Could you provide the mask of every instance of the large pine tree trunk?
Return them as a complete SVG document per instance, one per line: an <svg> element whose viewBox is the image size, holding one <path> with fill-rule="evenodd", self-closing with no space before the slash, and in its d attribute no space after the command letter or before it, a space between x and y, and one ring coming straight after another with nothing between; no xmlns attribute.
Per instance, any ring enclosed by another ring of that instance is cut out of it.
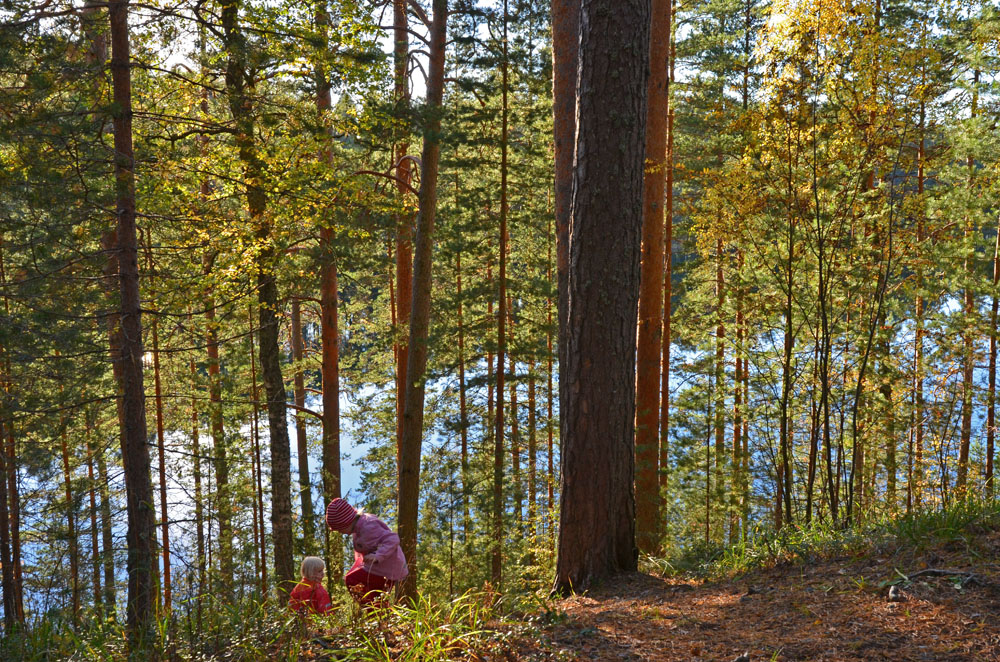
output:
<svg viewBox="0 0 1000 662"><path fill-rule="evenodd" d="M562 501L555 587L558 591L583 590L613 572L636 569L634 477L635 373L636 309L638 300L646 101L649 58L650 0L584 0L581 5L580 58L577 110L578 122L570 229L567 320L566 324L562 440Z"/></svg>
<svg viewBox="0 0 1000 662"><path fill-rule="evenodd" d="M116 186L117 246L120 304L120 355L114 358L120 365L120 390L122 402L122 449L128 520L127 536L128 582L127 618L130 648L134 651L146 645L155 605L153 574L155 539L155 524L143 385L141 308L139 283L132 131L131 80L127 0L113 0L109 5L111 45L111 68L115 109L113 120Z"/></svg>
<svg viewBox="0 0 1000 662"><path fill-rule="evenodd" d="M669 56L670 48L671 0L653 0L651 11L650 44L650 72L647 95L640 288L639 295L636 382L636 522L637 540L640 550L647 553L654 553L659 546L660 492L658 477L659 463L660 365L662 341L663 236L667 131L667 121L669 110Z"/></svg>
<svg viewBox="0 0 1000 662"><path fill-rule="evenodd" d="M434 0L427 85L427 120L424 127L424 141L421 160L422 166L414 248L413 298L410 313L409 346L405 389L403 431L399 467L398 523L401 546L410 568L410 574L402 585L402 595L411 599L416 598L416 547L419 489L419 479L423 426L424 385L431 302L433 232L437 201L437 183L440 155L441 110L443 97L447 15L447 0Z"/></svg>

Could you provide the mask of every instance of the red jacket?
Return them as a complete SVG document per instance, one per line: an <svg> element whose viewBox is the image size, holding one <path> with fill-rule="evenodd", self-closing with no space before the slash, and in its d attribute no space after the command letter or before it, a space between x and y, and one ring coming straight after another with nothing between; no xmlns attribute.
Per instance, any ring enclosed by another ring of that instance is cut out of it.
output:
<svg viewBox="0 0 1000 662"><path fill-rule="evenodd" d="M320 614L326 613L332 609L331 601L328 593L321 583L303 579L292 590L289 601L289 608L301 614L313 613Z"/></svg>

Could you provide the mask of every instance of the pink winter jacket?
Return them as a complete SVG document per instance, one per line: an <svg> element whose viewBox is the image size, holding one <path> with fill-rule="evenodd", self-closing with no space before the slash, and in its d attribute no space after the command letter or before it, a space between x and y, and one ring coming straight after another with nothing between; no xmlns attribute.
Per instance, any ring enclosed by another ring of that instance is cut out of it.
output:
<svg viewBox="0 0 1000 662"><path fill-rule="evenodd" d="M353 533L353 548L365 557L364 569L370 573L384 577L395 582L402 580L408 575L407 563L399 544L399 537L384 522L372 515L361 513L355 523Z"/></svg>

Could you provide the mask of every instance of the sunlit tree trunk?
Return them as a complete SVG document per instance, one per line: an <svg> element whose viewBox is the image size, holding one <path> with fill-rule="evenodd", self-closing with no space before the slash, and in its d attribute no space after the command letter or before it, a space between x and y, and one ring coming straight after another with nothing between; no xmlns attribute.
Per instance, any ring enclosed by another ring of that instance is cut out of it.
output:
<svg viewBox="0 0 1000 662"><path fill-rule="evenodd" d="M396 301L394 339L394 353L396 365L397 461L398 466L402 445L402 430L408 359L407 328L412 301L413 279L413 214L404 208L396 216ZM393 0L394 18L393 24L394 36L393 60L395 117L397 124L394 152L394 163L398 199L397 203L404 206L412 175L411 161L408 157L410 129L409 52L409 37L407 13L407 0Z"/></svg>
<svg viewBox="0 0 1000 662"><path fill-rule="evenodd" d="M447 15L447 0L434 0L427 82L427 119L423 128L424 137L418 211L414 244L413 300L411 304L402 443L399 467L399 538L411 572L402 585L402 595L412 600L416 597L417 579L416 547L419 491L419 480L424 414L425 374L431 302L433 230L437 204L437 184L440 154L441 111L443 98Z"/></svg>
<svg viewBox="0 0 1000 662"><path fill-rule="evenodd" d="M576 121L576 92L578 72L581 0L551 0L553 82L554 188L558 333L558 365L561 372L565 366L565 349L567 304L569 224L573 185ZM565 403L567 395L564 390L565 380L559 379L559 402ZM560 429L563 409L562 403L559 407Z"/></svg>
<svg viewBox="0 0 1000 662"><path fill-rule="evenodd" d="M642 213L642 190L650 19L650 0L584 0L581 5L580 58L577 104L576 160L573 175L573 197L571 209L567 309L563 374L562 429L561 511L555 587L560 592L584 590L613 572L636 569L634 475L636 307L638 300Z"/></svg>
<svg viewBox="0 0 1000 662"><path fill-rule="evenodd" d="M165 446L161 379L160 374L158 313L155 309L150 311L152 318L151 330L152 340L152 357L154 377L154 403L157 438L158 467L160 494L161 538L162 571L161 576L161 589L164 613L169 614L171 607L171 577L169 527L167 507L167 498ZM153 278L154 268L151 241L151 231L147 231L147 238L145 244L148 272ZM150 300L155 300L155 295L150 287Z"/></svg>
<svg viewBox="0 0 1000 662"><path fill-rule="evenodd" d="M507 298L506 275L507 251L507 124L508 117L507 98L508 69L507 54L507 0L503 2L502 108L501 145L501 193L500 208L498 289L497 306L497 354L494 447L493 488L493 540L491 556L491 580L496 587L502 586L502 549L504 533L503 518L503 451L504 429L504 361L507 339L505 326L507 321Z"/></svg>
<svg viewBox="0 0 1000 662"><path fill-rule="evenodd" d="M659 434L659 487L661 494L666 490L669 476L670 384L671 338L673 218L674 140L674 109L670 99L670 89L674 79L675 65L674 15L676 11L676 0L671 0L671 9L667 29L669 44L669 72L666 84L667 108L667 124L665 168L665 205L663 262L664 266L661 347Z"/></svg>
<svg viewBox="0 0 1000 662"><path fill-rule="evenodd" d="M96 483L94 467L94 445L92 437L93 425L89 414L85 414L86 432L88 490L90 525L93 604L95 612L100 612L103 595L101 588L101 559L98 530L98 517L96 491Z"/></svg>
<svg viewBox="0 0 1000 662"><path fill-rule="evenodd" d="M130 650L134 653L147 645L154 613L155 599L153 577L155 539L155 523L143 386L141 306L139 283L132 135L131 73L127 0L112 0L109 5L111 45L111 66L114 106L113 121L116 187L117 243L121 334L120 355L114 359L120 363L122 410L122 449L126 488L128 581L127 620Z"/></svg>
<svg viewBox="0 0 1000 662"><path fill-rule="evenodd" d="M671 40L671 0L653 0L651 10L650 43L650 74L647 86L647 96L642 231L636 377L636 429L635 452L636 474L636 531L639 550L653 554L659 546L660 530L659 445L660 365L662 347L663 245L667 123L669 108L669 55Z"/></svg>

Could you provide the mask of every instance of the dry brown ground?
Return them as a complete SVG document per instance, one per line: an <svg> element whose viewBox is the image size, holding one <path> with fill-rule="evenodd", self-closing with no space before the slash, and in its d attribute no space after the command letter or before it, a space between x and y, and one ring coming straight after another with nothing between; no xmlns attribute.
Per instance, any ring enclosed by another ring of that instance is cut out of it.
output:
<svg viewBox="0 0 1000 662"><path fill-rule="evenodd" d="M747 650L751 660L810 661L1000 661L1000 532L992 532L977 544L977 555L953 546L917 554L835 559L814 564L782 565L732 580L701 583L636 574L624 575L587 594L559 601L555 620L536 636L520 640L521 659L656 661L731 661ZM895 569L908 575L930 568L964 571L962 576L918 576L902 588L902 602L889 602L884 582L900 578Z"/></svg>

